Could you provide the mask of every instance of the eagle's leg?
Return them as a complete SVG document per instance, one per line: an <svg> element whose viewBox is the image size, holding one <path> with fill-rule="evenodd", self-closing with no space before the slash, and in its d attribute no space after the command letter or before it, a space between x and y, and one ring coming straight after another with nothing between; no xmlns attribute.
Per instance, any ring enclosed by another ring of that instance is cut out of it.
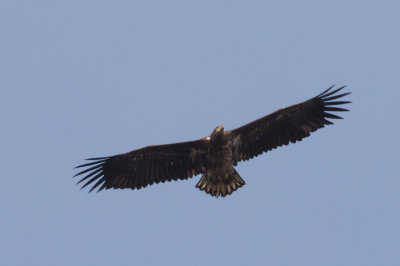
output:
<svg viewBox="0 0 400 266"><path fill-rule="evenodd" d="M246 184L245 182L236 171L233 167L228 173L224 173L223 176L219 176L214 172L206 172L199 181L196 186L198 188L215 197L219 197L220 196L224 197L231 194L239 188Z"/></svg>

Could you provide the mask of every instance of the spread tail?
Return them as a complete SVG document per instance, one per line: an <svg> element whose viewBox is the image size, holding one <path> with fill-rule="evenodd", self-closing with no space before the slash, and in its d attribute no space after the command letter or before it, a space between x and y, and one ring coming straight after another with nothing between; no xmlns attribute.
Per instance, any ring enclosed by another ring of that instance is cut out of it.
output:
<svg viewBox="0 0 400 266"><path fill-rule="evenodd" d="M231 194L239 188L245 185L245 182L238 174L234 168L227 178L218 178L211 176L207 173L204 174L197 184L196 187L205 192L215 197L219 197L220 196L224 197Z"/></svg>

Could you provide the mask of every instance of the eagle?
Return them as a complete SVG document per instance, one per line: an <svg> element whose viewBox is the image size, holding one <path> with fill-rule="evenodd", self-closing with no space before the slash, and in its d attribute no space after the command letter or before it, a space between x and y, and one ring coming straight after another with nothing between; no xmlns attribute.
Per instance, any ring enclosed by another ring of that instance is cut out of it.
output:
<svg viewBox="0 0 400 266"><path fill-rule="evenodd" d="M245 185L245 182L234 168L239 162L245 161L281 146L300 141L315 131L333 123L327 119L343 119L331 112L337 112L350 111L337 106L352 103L348 101L336 100L351 93L339 93L345 86L333 90L333 85L319 95L301 103L280 109L268 115L233 130L226 131L223 126L219 126L214 129L210 136L197 140L170 144L148 146L125 153L107 157L89 158L89 162L75 167L84 169L74 176L84 175L77 184L83 183L82 189L92 184L89 193L97 188L97 192L106 189L140 189L156 183L177 180L183 180L203 174L195 187L215 197L230 195L239 188Z"/></svg>

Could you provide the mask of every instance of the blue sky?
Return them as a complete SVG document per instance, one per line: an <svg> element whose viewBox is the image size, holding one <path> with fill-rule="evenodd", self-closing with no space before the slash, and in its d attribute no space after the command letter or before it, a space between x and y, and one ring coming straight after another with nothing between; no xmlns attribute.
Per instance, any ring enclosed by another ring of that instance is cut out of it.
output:
<svg viewBox="0 0 400 266"><path fill-rule="evenodd" d="M398 1L109 1L6 1L0 2L0 101L1 141L0 159L2 168L0 192L0 265L326 265L400 265L400 219L399 140L400 130L397 103L399 96L400 22ZM114 190L90 194L76 186L74 166L82 163L84 158L118 154L149 145L192 140L207 136L218 124L233 129L278 109L313 97L332 84L348 85L351 112L343 114L345 119L319 131L297 144L284 147L239 165L237 169L247 184L229 197L217 200L194 188L199 178L149 187L138 191Z"/></svg>

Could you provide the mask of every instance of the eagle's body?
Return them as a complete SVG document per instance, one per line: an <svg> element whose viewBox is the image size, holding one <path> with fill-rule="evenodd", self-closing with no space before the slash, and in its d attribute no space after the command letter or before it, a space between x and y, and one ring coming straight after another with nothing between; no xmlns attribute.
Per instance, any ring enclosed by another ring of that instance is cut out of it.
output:
<svg viewBox="0 0 400 266"><path fill-rule="evenodd" d="M90 192L100 185L99 190L114 188L124 188L139 189L155 183L189 178L199 174L203 174L196 187L215 197L229 195L245 183L233 167L240 161L247 160L283 145L299 141L325 125L333 124L325 118L339 119L340 117L327 112L330 111L349 111L335 106L350 103L349 101L331 101L342 97L350 93L336 94L341 88L331 91L331 87L319 95L302 103L281 109L269 115L231 131L225 131L222 126L217 127L210 136L199 140L165 145L150 146L123 154L107 157L88 159L95 161L77 167L89 167L76 175L87 174L78 183L88 180L83 187L96 181Z"/></svg>
<svg viewBox="0 0 400 266"><path fill-rule="evenodd" d="M209 147L205 157L205 163L208 167L203 176L198 183L196 187L214 196L226 196L245 184L244 180L240 177L234 168L237 163L234 158L238 156L236 148L235 150L235 145L237 145L237 139L233 139L230 134L230 131L224 131L224 127L220 126L214 130L210 136L205 139L208 146Z"/></svg>

